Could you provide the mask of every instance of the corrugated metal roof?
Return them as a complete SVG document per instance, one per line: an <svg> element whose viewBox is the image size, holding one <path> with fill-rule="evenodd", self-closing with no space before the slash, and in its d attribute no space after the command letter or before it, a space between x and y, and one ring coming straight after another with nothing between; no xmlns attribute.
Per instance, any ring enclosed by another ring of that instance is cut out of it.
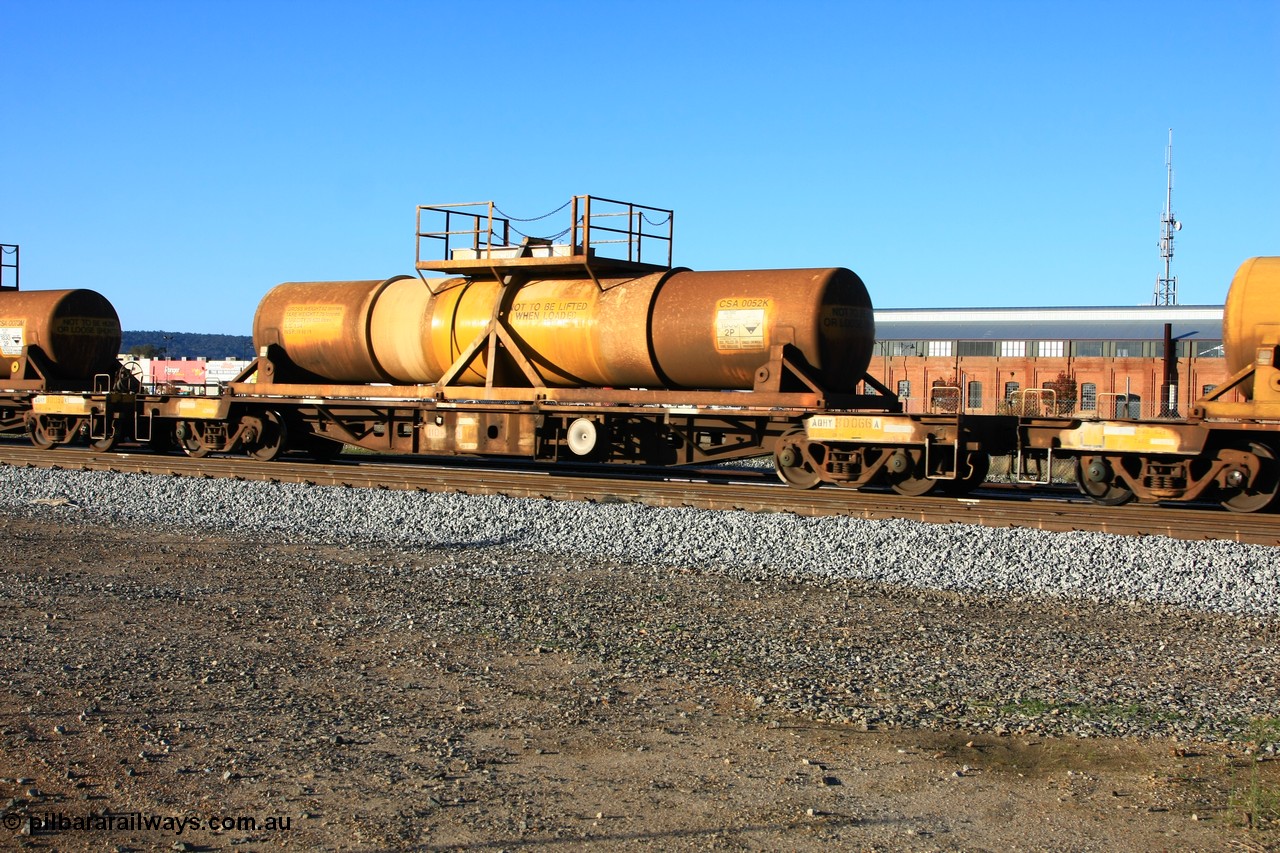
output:
<svg viewBox="0 0 1280 853"><path fill-rule="evenodd" d="M1218 340L1222 337L1223 306L1141 306L1133 307L971 308L943 309L888 309L875 311L876 338L883 340L1162 340L1164 323L1171 323L1175 339Z"/></svg>

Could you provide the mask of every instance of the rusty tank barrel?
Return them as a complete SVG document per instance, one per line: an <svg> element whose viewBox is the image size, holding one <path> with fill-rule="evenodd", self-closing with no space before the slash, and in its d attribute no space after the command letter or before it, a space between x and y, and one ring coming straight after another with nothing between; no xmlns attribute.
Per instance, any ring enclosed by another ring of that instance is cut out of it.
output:
<svg viewBox="0 0 1280 853"><path fill-rule="evenodd" d="M373 348L373 311L380 295L392 284L408 277L400 276L382 280L342 281L310 283L284 283L273 289L260 303L254 318L254 341L257 348L270 344L282 345L295 364L322 377L338 381L365 382L384 382L392 379L380 365Z"/></svg>
<svg viewBox="0 0 1280 853"><path fill-rule="evenodd" d="M771 344L793 342L831 391L851 391L860 382L871 359L875 335L871 301L861 278L846 268L673 273L659 292L654 306L651 339L658 367L670 386L689 388L752 388L756 369L767 361Z"/></svg>
<svg viewBox="0 0 1280 853"><path fill-rule="evenodd" d="M751 389L757 369L768 360L772 343L793 343L832 391L852 391L866 370L874 340L873 314L865 286L853 271L834 269L721 272L696 272L678 269L623 279L542 279L521 284L498 313L548 386ZM259 306L254 325L255 345L279 344L295 364L331 382L394 382L420 384L435 383L488 325L503 287L492 279L433 279L430 286L416 278L401 277L382 281L285 283L270 291ZM488 369L483 352L454 381L458 384L484 384Z"/></svg>
<svg viewBox="0 0 1280 853"><path fill-rule="evenodd" d="M21 367L16 358L23 355L26 347L37 347L56 372L51 378L64 379L85 378L109 369L114 363L121 344L121 326L115 309L107 299L95 291L84 289L0 292L0 356L4 357L5 368L0 375L10 375Z"/></svg>
<svg viewBox="0 0 1280 853"><path fill-rule="evenodd" d="M1223 327L1223 344L1228 374L1234 374L1254 361L1258 349L1267 335L1280 336L1280 257L1256 257L1245 261L1238 269L1233 279L1224 308ZM1240 386L1246 397L1252 397L1253 382L1251 377Z"/></svg>

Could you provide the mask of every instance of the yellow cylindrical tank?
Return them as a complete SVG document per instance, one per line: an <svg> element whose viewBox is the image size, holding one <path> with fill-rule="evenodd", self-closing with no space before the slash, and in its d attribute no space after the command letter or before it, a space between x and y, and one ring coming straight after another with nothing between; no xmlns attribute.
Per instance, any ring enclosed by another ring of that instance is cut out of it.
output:
<svg viewBox="0 0 1280 853"><path fill-rule="evenodd" d="M407 384L430 382L442 375L452 363L456 355L438 347L432 329L435 313L447 308L421 279L415 276L393 279L379 295L372 309L370 332L370 341L376 360L386 380ZM460 330L468 342L485 327L486 318L479 325ZM447 283L434 283L449 292L466 285L466 279L455 279Z"/></svg>
<svg viewBox="0 0 1280 853"><path fill-rule="evenodd" d="M56 371L55 379L91 378L95 373L109 371L113 366L121 344L121 326L115 309L107 299L95 291L84 289L37 291L9 291L0 293L0 356L5 356L5 375L22 368L17 359L27 347L37 347Z"/></svg>
<svg viewBox="0 0 1280 853"><path fill-rule="evenodd" d="M1265 333L1280 334L1280 257L1256 257L1245 261L1238 269L1232 281L1224 308L1223 325L1223 344L1228 374L1234 374L1253 362ZM1251 377L1240 386L1242 393L1251 399L1253 382Z"/></svg>
<svg viewBox="0 0 1280 853"><path fill-rule="evenodd" d="M669 274L660 273L629 279L604 279L599 284L589 279L549 279L532 281L519 288L505 312L506 324L523 349L531 355L544 384L562 387L662 387L663 381L655 370L648 343L647 319L654 296ZM449 363L485 328L501 289L496 281L481 280L441 291L429 333L441 361ZM457 379L460 384L484 384L487 366L480 360Z"/></svg>
<svg viewBox="0 0 1280 853"><path fill-rule="evenodd" d="M768 360L773 343L794 343L832 391L849 391L860 381L870 358L875 333L870 301L862 281L848 269L719 272L666 271L627 279L545 279L523 283L499 309L506 325L547 386L730 389L752 388L756 370ZM280 344L295 364L331 382L385 381L412 384L435 383L487 326L503 289L496 280L462 278L431 280L430 287L420 279L400 277L381 281L286 283L266 295L255 316L255 345ZM456 384L484 384L488 369L484 351L454 380Z"/></svg>

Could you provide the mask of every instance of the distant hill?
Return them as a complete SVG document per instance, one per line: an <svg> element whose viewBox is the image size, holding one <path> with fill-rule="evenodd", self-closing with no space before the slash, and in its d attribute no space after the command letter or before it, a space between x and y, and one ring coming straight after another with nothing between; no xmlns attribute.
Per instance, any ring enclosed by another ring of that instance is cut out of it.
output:
<svg viewBox="0 0 1280 853"><path fill-rule="evenodd" d="M136 347L154 347L156 357L177 358L204 358L214 360L229 358L249 359L253 357L252 336L244 335L207 334L159 331L122 331L121 353L127 353Z"/></svg>

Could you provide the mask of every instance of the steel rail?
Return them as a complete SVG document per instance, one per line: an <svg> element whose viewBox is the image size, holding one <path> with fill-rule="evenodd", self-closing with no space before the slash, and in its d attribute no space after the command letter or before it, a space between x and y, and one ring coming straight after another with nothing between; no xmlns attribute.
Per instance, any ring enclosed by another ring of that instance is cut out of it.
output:
<svg viewBox="0 0 1280 853"><path fill-rule="evenodd" d="M871 519L903 519L936 524L960 523L1062 532L1091 531L1133 536L1162 536L1190 540L1217 539L1280 546L1280 516L1268 514L1233 514L1217 508L1205 509L1137 505L1103 508L1085 500L1034 496L1004 489L986 489L962 498L934 497L905 498L890 492L856 491L832 488L800 491L769 481L742 482L732 470L665 469L661 480L649 469L639 477L622 468L611 476L553 467L514 471L487 464L482 470L450 464L398 464L361 456L325 463L287 459L265 462L238 457L190 458L178 455L123 452L101 453L72 447L46 451L19 445L0 444L0 466L87 470L300 483L312 485L425 491L599 502L630 502L656 506L759 512L782 511L809 516L847 516Z"/></svg>

